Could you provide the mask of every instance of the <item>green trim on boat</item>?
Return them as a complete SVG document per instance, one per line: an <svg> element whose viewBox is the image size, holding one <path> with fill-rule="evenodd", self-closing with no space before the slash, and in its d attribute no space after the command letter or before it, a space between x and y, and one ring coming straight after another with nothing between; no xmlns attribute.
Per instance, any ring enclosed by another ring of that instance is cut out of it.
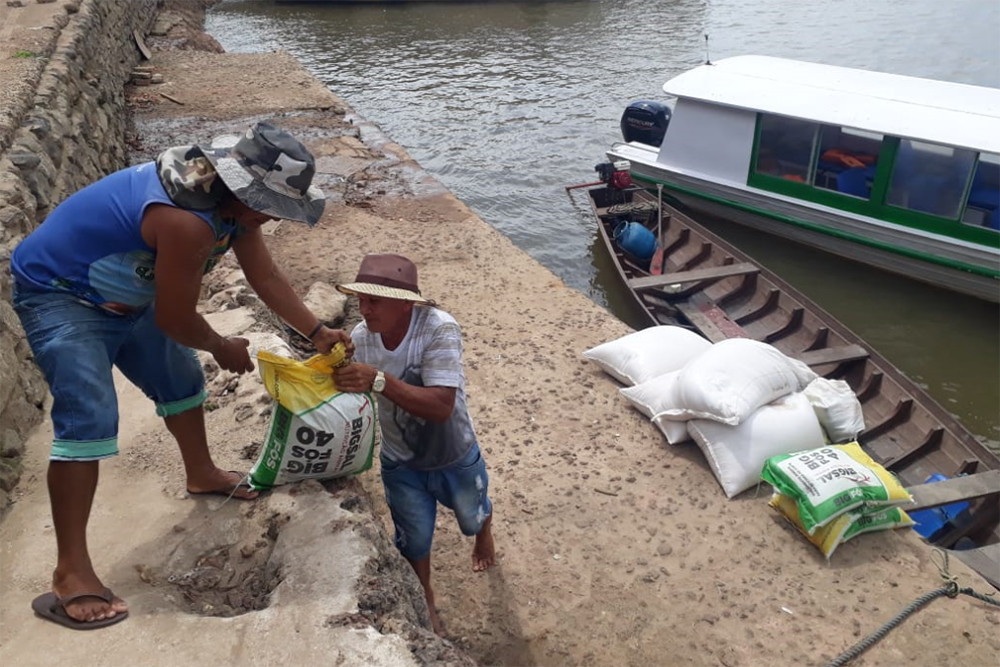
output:
<svg viewBox="0 0 1000 667"><path fill-rule="evenodd" d="M900 143L900 139L892 136L884 136L876 162L875 164L884 168L877 168L872 186L871 201L883 204L886 200L891 182L891 175L894 170L896 157Z"/></svg>
<svg viewBox="0 0 1000 667"><path fill-rule="evenodd" d="M865 200L838 192L776 177L754 173L748 180L747 186L840 210L850 212L895 224L988 247L1000 248L1000 234L994 231L962 223L955 219L946 219L876 202L877 191L873 190L871 200Z"/></svg>
<svg viewBox="0 0 1000 667"><path fill-rule="evenodd" d="M706 194L693 189L632 172L633 179L655 184L661 184L667 188L743 211L759 215L802 228L843 239L896 254L947 267L991 278L1000 278L1000 270L986 268L898 247L849 232L845 232L777 213L732 201L724 198ZM811 186L803 186L809 190ZM797 194L788 196L800 196Z"/></svg>

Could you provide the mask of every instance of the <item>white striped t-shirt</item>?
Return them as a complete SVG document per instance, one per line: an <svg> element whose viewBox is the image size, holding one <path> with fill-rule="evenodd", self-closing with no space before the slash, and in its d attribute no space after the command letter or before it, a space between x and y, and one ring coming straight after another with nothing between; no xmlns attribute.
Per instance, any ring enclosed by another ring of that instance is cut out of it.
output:
<svg viewBox="0 0 1000 667"><path fill-rule="evenodd" d="M351 333L355 347L354 360L373 366L412 385L453 387L457 389L454 409L449 419L443 424L430 423L403 410L382 395L377 395L382 436L382 454L388 458L416 470L433 470L447 467L465 456L477 440L466 404L461 332L458 324L451 315L437 308L426 306L414 306L410 326L402 342L393 351L385 348L380 334L370 332L363 321Z"/></svg>

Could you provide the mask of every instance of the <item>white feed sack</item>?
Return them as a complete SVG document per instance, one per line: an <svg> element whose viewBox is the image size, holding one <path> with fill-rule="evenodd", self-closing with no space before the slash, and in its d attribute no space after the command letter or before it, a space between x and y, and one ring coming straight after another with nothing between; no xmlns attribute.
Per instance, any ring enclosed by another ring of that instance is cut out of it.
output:
<svg viewBox="0 0 1000 667"><path fill-rule="evenodd" d="M680 398L678 381L681 371L672 371L631 387L625 387L618 390L629 401L632 406L647 417L652 418L663 411L680 407Z"/></svg>
<svg viewBox="0 0 1000 667"><path fill-rule="evenodd" d="M853 441L865 429L862 407L854 392L846 382L841 380L832 380L820 377L814 380L805 388L804 393L815 411L817 417L831 443L838 444Z"/></svg>
<svg viewBox="0 0 1000 667"><path fill-rule="evenodd" d="M683 367L687 362L713 346L709 341L689 330L674 326L663 325L646 328L597 346L584 352L583 357L589 360L623 384L632 385L638 384Z"/></svg>
<svg viewBox="0 0 1000 667"><path fill-rule="evenodd" d="M711 420L692 420L687 423L688 430L703 452L720 484L729 499L759 483L764 463L773 456L824 446L823 433L812 407L802 392L796 392L781 398L756 410L738 426L732 426Z"/></svg>
<svg viewBox="0 0 1000 667"><path fill-rule="evenodd" d="M664 411L681 408L678 380L681 371L672 371L631 387L623 388L619 390L635 409L651 419L670 444L677 444L690 439L685 421L671 421L659 415Z"/></svg>
<svg viewBox="0 0 1000 667"><path fill-rule="evenodd" d="M681 407L664 411L663 416L670 420L708 419L735 426L747 419L756 409L791 393L799 391L817 377L806 365L791 359L772 346L755 340L739 338L718 342L686 364L683 368L678 379Z"/></svg>

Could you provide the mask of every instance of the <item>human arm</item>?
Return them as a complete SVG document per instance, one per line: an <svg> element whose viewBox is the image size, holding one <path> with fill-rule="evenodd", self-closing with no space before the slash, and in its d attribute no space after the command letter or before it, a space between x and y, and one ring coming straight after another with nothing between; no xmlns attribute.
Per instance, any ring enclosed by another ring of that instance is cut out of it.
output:
<svg viewBox="0 0 1000 667"><path fill-rule="evenodd" d="M247 351L248 341L242 338L226 338L217 333L197 310L205 264L211 253L215 243L214 235L202 219L186 210L164 205L151 205L144 214L141 231L144 241L156 250L155 273L156 281L155 304L156 324L166 335L183 345L211 353L222 369L238 373L254 370Z"/></svg>
<svg viewBox="0 0 1000 667"><path fill-rule="evenodd" d="M412 385L390 374L385 373L385 386L381 394L410 414L432 423L443 423L450 417L454 409L457 391L455 387L436 386L424 387ZM335 380L338 390L351 393L370 392L378 369L370 365L354 362L334 370Z"/></svg>
<svg viewBox="0 0 1000 667"><path fill-rule="evenodd" d="M342 330L327 328L312 314L292 287L287 278L274 262L266 245L260 228L251 228L244 231L231 245L250 286L266 305L291 327L310 340L320 353L327 354L338 341L344 343L349 356L354 351L350 336Z"/></svg>

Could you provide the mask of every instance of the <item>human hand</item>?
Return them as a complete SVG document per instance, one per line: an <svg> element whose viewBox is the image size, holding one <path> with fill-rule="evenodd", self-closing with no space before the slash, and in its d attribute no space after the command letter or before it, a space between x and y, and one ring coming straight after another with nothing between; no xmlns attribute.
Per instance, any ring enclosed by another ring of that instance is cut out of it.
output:
<svg viewBox="0 0 1000 667"><path fill-rule="evenodd" d="M323 325L318 332L313 337L311 341L318 351L323 354L328 354L337 343L343 343L345 347L345 353L347 360L354 354L354 346L349 334L343 330L339 329L331 329Z"/></svg>
<svg viewBox="0 0 1000 667"><path fill-rule="evenodd" d="M249 354L249 341L241 337L223 338L219 347L211 352L221 369L239 374L255 370Z"/></svg>
<svg viewBox="0 0 1000 667"><path fill-rule="evenodd" d="M378 369L368 365L356 362L352 362L334 369L334 379L338 390L347 393L359 393L370 392Z"/></svg>

